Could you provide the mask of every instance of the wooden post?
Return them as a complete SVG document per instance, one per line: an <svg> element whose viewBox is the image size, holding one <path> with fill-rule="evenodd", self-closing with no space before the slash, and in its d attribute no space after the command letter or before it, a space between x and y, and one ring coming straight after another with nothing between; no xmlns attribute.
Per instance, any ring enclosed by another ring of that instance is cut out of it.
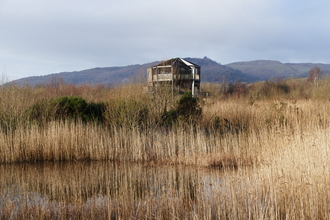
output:
<svg viewBox="0 0 330 220"><path fill-rule="evenodd" d="M195 95L195 67L192 66L191 68L192 70L192 97L196 96Z"/></svg>
<svg viewBox="0 0 330 220"><path fill-rule="evenodd" d="M171 66L171 70L172 80L171 79L172 83L172 99L174 95L174 70L173 66Z"/></svg>

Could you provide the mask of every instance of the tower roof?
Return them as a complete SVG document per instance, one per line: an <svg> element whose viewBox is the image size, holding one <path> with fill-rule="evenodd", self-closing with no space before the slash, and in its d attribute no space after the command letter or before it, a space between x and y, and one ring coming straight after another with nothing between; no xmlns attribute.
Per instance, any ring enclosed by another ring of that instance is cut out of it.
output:
<svg viewBox="0 0 330 220"><path fill-rule="evenodd" d="M201 67L198 65L193 63L186 60L182 58L181 58L177 57L179 58L174 58L164 61L163 61L158 64L153 66L154 67L161 66L165 66L169 65L173 66L174 65L179 64L189 67Z"/></svg>

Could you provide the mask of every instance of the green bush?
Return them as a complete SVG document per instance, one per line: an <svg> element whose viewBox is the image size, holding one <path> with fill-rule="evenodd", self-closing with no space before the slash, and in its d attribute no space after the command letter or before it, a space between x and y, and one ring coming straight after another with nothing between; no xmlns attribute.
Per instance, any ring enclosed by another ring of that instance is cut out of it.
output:
<svg viewBox="0 0 330 220"><path fill-rule="evenodd" d="M84 122L104 122L104 117L105 105L102 103L87 103L83 98L79 97L71 97L64 96L66 97L60 97L53 100L41 100L39 101L28 109L28 115L31 120L35 120L39 122L46 122L50 120L63 120L65 119L80 120Z"/></svg>
<svg viewBox="0 0 330 220"><path fill-rule="evenodd" d="M194 97L192 97L192 93L191 92L187 92L183 94L183 95L177 103L175 109L170 109L172 110L168 111L167 112L165 108L164 111L162 115L163 124L168 125L172 124L173 122L177 122L178 120L184 122L191 122L195 123L199 118L201 116L202 110L202 109L199 104L199 99Z"/></svg>
<svg viewBox="0 0 330 220"><path fill-rule="evenodd" d="M183 94L183 95L180 99L176 107L176 110L179 116L181 116L188 120L188 119L192 117L195 118L200 116L202 112L202 110L200 106L199 105L199 99L194 97L192 97L192 93L191 92L187 92Z"/></svg>

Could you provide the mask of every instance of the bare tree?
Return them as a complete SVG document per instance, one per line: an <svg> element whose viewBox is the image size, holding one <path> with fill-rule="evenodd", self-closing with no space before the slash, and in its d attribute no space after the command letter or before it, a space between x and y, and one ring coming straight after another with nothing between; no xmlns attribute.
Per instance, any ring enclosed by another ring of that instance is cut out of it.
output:
<svg viewBox="0 0 330 220"><path fill-rule="evenodd" d="M321 77L322 73L321 69L317 66L312 67L309 71L309 74L307 78L307 81L312 83L318 85L317 83L318 81Z"/></svg>

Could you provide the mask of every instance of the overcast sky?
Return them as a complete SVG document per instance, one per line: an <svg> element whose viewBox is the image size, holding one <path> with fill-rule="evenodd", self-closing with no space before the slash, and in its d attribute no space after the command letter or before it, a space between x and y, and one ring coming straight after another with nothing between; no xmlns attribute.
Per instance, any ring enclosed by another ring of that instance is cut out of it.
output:
<svg viewBox="0 0 330 220"><path fill-rule="evenodd" d="M0 72L13 79L30 76L45 75L66 71L77 71L97 67L124 66L134 64L140 64L177 57L189 57L202 58L206 56L222 64L240 61L248 61L260 59L277 60L283 62L313 62L330 63L330 0L139 0L5 0L0 0Z"/></svg>

